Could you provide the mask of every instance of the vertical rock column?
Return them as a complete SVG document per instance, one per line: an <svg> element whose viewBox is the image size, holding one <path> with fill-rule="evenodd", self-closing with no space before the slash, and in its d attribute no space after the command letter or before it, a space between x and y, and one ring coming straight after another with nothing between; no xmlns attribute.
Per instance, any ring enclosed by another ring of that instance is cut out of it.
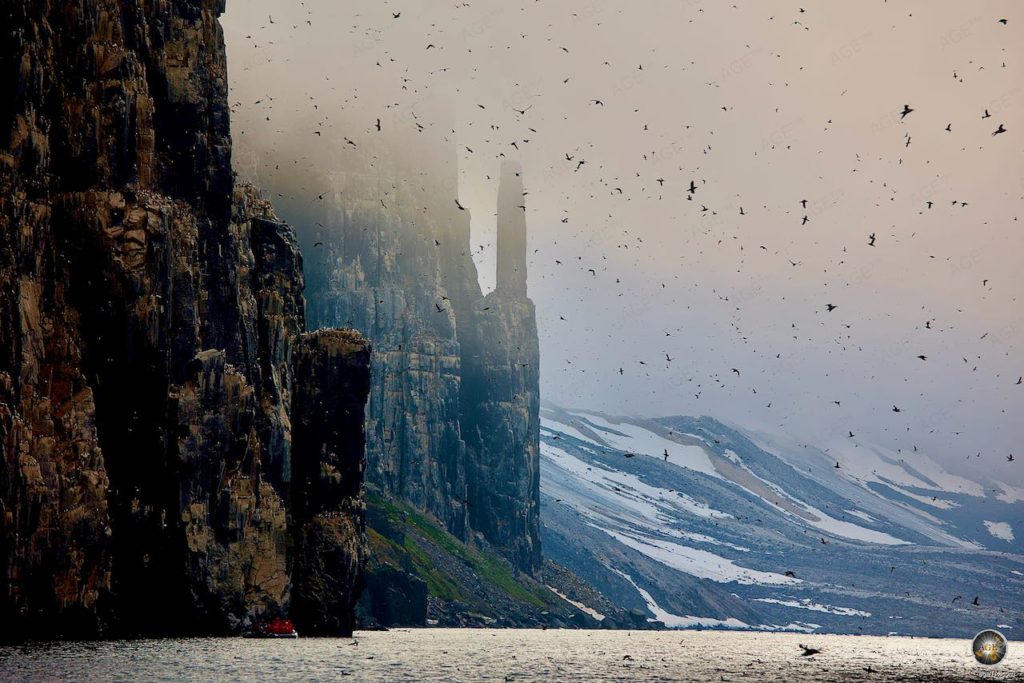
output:
<svg viewBox="0 0 1024 683"><path fill-rule="evenodd" d="M539 534L539 345L534 304L526 295L526 228L522 177L518 163L504 162L501 171L498 212L498 264L496 289L479 304L473 342L464 341L463 382L463 435L472 452L467 464L468 507L471 527L494 545L521 571L534 573L542 564Z"/></svg>
<svg viewBox="0 0 1024 683"><path fill-rule="evenodd" d="M525 299L527 294L526 234L525 205L521 166L518 162L506 160L502 162L499 188L497 222L497 265L496 288L503 295Z"/></svg>
<svg viewBox="0 0 1024 683"><path fill-rule="evenodd" d="M295 551L291 615L300 633L312 635L352 635L355 605L360 595L367 548L365 529L365 503L362 496L363 473L365 462L364 410L370 387L370 343L358 333L350 330L324 330L301 335L294 351L295 384L292 407L292 523Z"/></svg>

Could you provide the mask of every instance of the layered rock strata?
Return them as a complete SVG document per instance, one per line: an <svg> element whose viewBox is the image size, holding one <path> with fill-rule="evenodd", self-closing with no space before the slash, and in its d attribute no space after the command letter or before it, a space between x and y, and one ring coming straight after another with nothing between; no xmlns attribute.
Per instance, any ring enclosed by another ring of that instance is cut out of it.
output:
<svg viewBox="0 0 1024 683"><path fill-rule="evenodd" d="M232 173L225 53L219 20L225 1L7 0L0 9L0 261L0 627L6 635L95 635L105 633L228 633L255 619L287 611L292 590L289 519L293 461L314 462L344 438L354 450L362 446L361 415L352 414L335 433L306 434L299 453L293 445L292 410L296 385L302 385L310 420L365 401L360 382L343 385L349 390L311 386L291 368L294 348L305 323L302 264L293 233L249 187L235 185ZM347 472L346 494L311 503L352 520L335 532L361 562L360 469ZM324 379L337 373L306 365L303 371ZM350 614L323 620L342 630ZM353 360L349 366L358 377L368 372ZM339 611L352 601L335 597Z"/></svg>

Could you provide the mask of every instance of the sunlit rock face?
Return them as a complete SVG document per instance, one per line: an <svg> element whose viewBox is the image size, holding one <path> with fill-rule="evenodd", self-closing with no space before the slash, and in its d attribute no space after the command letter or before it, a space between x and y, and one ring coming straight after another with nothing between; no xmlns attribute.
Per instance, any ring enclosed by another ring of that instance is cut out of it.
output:
<svg viewBox="0 0 1024 683"><path fill-rule="evenodd" d="M6 635L93 635L105 633L225 633L240 630L249 621L288 610L291 589L288 516L293 461L291 409L296 382L291 356L305 323L302 264L293 233L251 187L235 185L232 174L225 54L219 21L223 0L157 2L13 0L5 3L0 51L0 381L0 627ZM362 544L358 468L346 473L348 499L330 503L353 513L352 522L335 531L349 546ZM363 404L358 383L333 402ZM343 426L352 444L362 444L355 418Z"/></svg>

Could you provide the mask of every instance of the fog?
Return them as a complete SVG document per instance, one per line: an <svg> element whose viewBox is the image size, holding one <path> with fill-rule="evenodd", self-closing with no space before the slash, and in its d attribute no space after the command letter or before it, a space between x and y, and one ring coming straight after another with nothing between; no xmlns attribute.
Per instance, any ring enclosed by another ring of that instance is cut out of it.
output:
<svg viewBox="0 0 1024 683"><path fill-rule="evenodd" d="M367 168L382 150L402 149L418 159L458 160L458 198L472 213L473 247L485 291L492 287L497 169L503 155L523 162L529 235L529 291L539 310L543 397L558 404L633 415L705 414L742 427L784 434L826 449L873 443L912 453L914 446L958 472L1024 484L1021 444L1024 440L1021 276L1024 139L1024 8L1017 3L944 1L831 3L654 1L400 2L309 0L230 0L223 21L227 38L236 166L274 193L312 200L333 188L309 187L310 167Z"/></svg>

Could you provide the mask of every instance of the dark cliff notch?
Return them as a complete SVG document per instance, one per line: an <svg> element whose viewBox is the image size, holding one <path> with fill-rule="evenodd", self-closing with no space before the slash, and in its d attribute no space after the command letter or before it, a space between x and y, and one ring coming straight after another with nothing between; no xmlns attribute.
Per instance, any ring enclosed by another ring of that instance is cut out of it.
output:
<svg viewBox="0 0 1024 683"><path fill-rule="evenodd" d="M463 345L463 384L462 413L463 433L471 454L466 468L470 526L480 532L521 571L536 573L542 563L539 533L539 439L540 435L539 344L534 303L526 295L527 278L525 200L520 164L506 160L501 167L497 221L497 287L475 307L475 331Z"/></svg>
<svg viewBox="0 0 1024 683"><path fill-rule="evenodd" d="M305 325L302 266L294 235L255 190L233 183L224 43L219 22L224 0L182 0L171 4L97 0L67 3L11 0L5 4L0 55L0 341L0 636L195 633L233 633L251 619L288 610L291 586L287 509L291 488L291 406L296 385L306 380L291 370L293 348Z"/></svg>
<svg viewBox="0 0 1024 683"><path fill-rule="evenodd" d="M292 523L296 557L295 562L292 615L299 631L313 635L351 635L354 624L354 609L362 584L362 569L366 561L365 506L362 495L365 461L364 410L370 382L370 343L353 331L326 330L302 335L295 353L295 371L304 381L297 385L293 400L293 442L294 446Z"/></svg>

